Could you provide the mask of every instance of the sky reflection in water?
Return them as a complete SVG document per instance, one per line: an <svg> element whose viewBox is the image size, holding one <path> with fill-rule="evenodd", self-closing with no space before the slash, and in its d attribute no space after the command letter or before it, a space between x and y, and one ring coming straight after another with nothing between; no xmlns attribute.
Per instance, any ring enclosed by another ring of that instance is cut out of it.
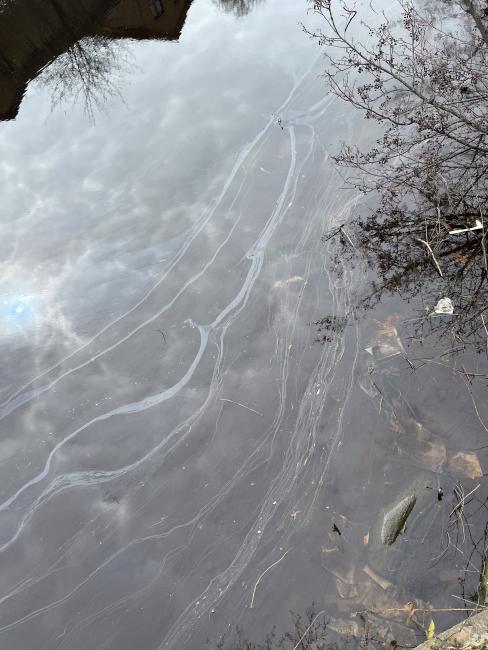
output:
<svg viewBox="0 0 488 650"><path fill-rule="evenodd" d="M209 0L194 0L179 43L125 42L131 65L122 75L120 91L91 122L81 106L51 108L49 89L30 83L16 121L0 124L2 207L0 226L1 351L6 371L1 375L0 506L0 646L11 650L160 649L199 649L238 622L262 636L273 622L286 627L289 610L304 611L314 600L339 622L359 605L346 597L340 580L354 569L369 589L355 596L363 605L378 594L361 570L375 559L363 541L375 515L420 469L416 450L398 453L394 408L413 429L414 414L427 426L444 394L430 381L419 397L417 376L397 383L397 358L379 378L388 397L381 406L361 389L369 375L366 348L372 335L399 305L380 306L371 319L354 320L355 299L365 284L364 273L339 257L332 268L319 237L351 216L359 197L343 191L329 159L339 137L353 143L364 137L363 123L323 91L320 50L303 34L298 21L307 20L306 3L272 0L258 4L244 17L222 12ZM465 446L479 444L479 429L461 414L470 398L453 388L446 403L458 406L440 425L449 445L452 426L463 426ZM404 585L400 598L432 597L435 572L425 544L415 558L424 573ZM325 345L318 344L315 323L325 315L343 324ZM438 527L413 529L426 539L439 539ZM335 544L340 553L331 565L324 556ZM341 540L331 539L334 522L341 528Z"/></svg>

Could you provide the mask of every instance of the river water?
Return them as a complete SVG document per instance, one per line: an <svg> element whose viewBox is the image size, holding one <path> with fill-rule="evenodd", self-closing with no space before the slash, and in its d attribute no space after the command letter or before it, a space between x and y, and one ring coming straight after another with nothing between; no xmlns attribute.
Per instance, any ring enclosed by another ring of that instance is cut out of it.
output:
<svg viewBox="0 0 488 650"><path fill-rule="evenodd" d="M394 633L422 637L425 614L408 626L405 604L413 600L440 609L456 608L469 550L469 536L452 530L452 490L460 479L466 493L480 484L477 467L456 473L448 459L470 452L486 467L478 389L439 361L412 372L404 357L409 333L400 319L416 316L415 305L391 296L369 313L356 309L369 272L342 253L336 237L324 245L320 237L352 217L361 198L344 186L329 157L341 140L356 143L366 134L360 117L328 93L320 74L325 64L319 45L304 34L299 22L314 23L303 0L262 0L242 12L204 0L192 2L179 41L120 40L114 92L91 115L81 101L52 106L52 84L31 81L14 120L1 123L0 345L2 362L0 393L0 647L5 650L172 649L215 647L222 635L241 625L245 635L261 641L274 624L280 632L290 627L290 610L301 614L314 603L336 633L357 633L357 611L403 610ZM397 560L373 566L369 552L379 514L413 480L422 480L432 497L401 537ZM436 621L455 622L464 613L434 614ZM373 368L367 349L371 342L381 350ZM468 358L479 368L479 354Z"/></svg>

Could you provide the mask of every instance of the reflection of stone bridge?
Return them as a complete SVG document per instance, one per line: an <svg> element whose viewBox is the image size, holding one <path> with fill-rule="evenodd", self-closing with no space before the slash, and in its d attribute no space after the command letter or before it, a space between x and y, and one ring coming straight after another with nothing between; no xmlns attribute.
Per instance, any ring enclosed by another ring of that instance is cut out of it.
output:
<svg viewBox="0 0 488 650"><path fill-rule="evenodd" d="M51 61L83 37L101 35L113 38L162 39L173 40L179 38L191 0L11 0L0 12L0 120L15 118L28 84Z"/></svg>

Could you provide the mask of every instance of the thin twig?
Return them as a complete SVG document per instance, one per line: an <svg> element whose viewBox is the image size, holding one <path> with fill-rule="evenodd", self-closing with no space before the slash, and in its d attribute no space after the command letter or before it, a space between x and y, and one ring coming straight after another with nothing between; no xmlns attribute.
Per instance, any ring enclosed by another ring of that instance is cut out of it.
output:
<svg viewBox="0 0 488 650"><path fill-rule="evenodd" d="M322 234L321 240L324 244L325 243L341 232L341 230L343 226L343 224L341 225L336 227L332 229L323 235Z"/></svg>
<svg viewBox="0 0 488 650"><path fill-rule="evenodd" d="M294 647L293 650L297 650L297 649L319 616L325 613L325 610L321 610L314 618L301 637L297 643Z"/></svg>
<svg viewBox="0 0 488 650"><path fill-rule="evenodd" d="M477 606L477 608L483 609L487 609L488 607L488 606L482 605L481 604L469 599L458 596L454 594L451 594L451 597L456 598L465 602L468 602L473 604ZM476 609L472 610L466 610L469 611L476 611Z"/></svg>
<svg viewBox="0 0 488 650"><path fill-rule="evenodd" d="M480 201L478 196L478 203L481 219L482 231L482 235L481 242L484 262L485 270L488 274L488 265L485 240L486 235L484 227L484 217Z"/></svg>
<svg viewBox="0 0 488 650"><path fill-rule="evenodd" d="M429 243L425 240L418 238L416 240L426 246L427 249L431 256L437 270L440 276L443 277L443 274L440 266Z"/></svg>
<svg viewBox="0 0 488 650"><path fill-rule="evenodd" d="M220 401L223 401L235 404L240 406L252 412L257 414L262 417L264 417L264 414L255 410L248 406L239 402L232 400L224 398L220 398Z"/></svg>
<svg viewBox="0 0 488 650"><path fill-rule="evenodd" d="M404 357L407 362L411 368L412 370L416 370L416 368L412 363L409 358L405 355L404 356Z"/></svg>
<svg viewBox="0 0 488 650"><path fill-rule="evenodd" d="M456 512L459 508L464 507L465 502L467 498L477 490L479 489L480 485L479 483L475 488L465 495L462 493L461 495L457 495L460 500L459 500L458 504L454 507L449 516L449 517Z"/></svg>
<svg viewBox="0 0 488 650"><path fill-rule="evenodd" d="M488 331L484 318L483 314L480 314L481 318L485 332L487 336L487 340L486 342L487 348L487 352L488 350Z"/></svg>
<svg viewBox="0 0 488 650"><path fill-rule="evenodd" d="M272 564L266 569L263 572L259 577L254 586L251 599L250 608L254 608L254 602L255 598L256 590L261 580L267 572L283 560L284 557L286 556L290 549L288 549L279 559Z"/></svg>
<svg viewBox="0 0 488 650"><path fill-rule="evenodd" d="M432 612L443 612L466 611L466 608L413 608L412 613L423 612L427 613ZM392 608L386 609L382 611L369 610L374 614L380 614L386 612L395 612L410 611L405 609L405 607L401 607L397 608ZM477 611L475 609L467 611ZM466 600L461 598L460 598L462 600ZM475 601L468 601L471 602Z"/></svg>
<svg viewBox="0 0 488 650"><path fill-rule="evenodd" d="M356 248L352 240L348 234L345 230L343 225L339 227L340 232L342 233L350 245L354 248Z"/></svg>
<svg viewBox="0 0 488 650"><path fill-rule="evenodd" d="M479 412L471 389L468 384L467 380L465 380L466 386L472 400L475 412L478 419L480 423L483 427L486 432L488 433L488 429L484 422L483 421Z"/></svg>

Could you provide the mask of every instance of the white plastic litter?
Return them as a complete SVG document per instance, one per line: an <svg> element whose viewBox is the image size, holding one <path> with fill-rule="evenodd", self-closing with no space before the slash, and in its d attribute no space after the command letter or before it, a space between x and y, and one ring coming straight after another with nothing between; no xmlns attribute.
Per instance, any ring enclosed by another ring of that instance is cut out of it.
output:
<svg viewBox="0 0 488 650"><path fill-rule="evenodd" d="M434 308L434 312L437 314L454 314L454 309L453 304L450 298L446 297L440 299Z"/></svg>
<svg viewBox="0 0 488 650"><path fill-rule="evenodd" d="M479 230L483 230L483 225L481 221L477 219L475 221L475 226L470 228L455 229L450 231L449 234L453 235L454 234L458 234L473 231Z"/></svg>

